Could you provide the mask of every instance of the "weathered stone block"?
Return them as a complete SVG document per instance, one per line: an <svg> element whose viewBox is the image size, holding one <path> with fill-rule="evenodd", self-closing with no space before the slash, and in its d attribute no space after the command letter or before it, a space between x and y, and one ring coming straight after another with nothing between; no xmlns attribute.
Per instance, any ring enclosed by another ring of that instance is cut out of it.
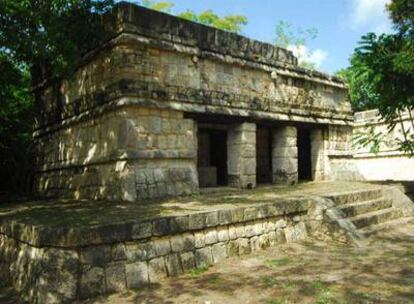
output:
<svg viewBox="0 0 414 304"><path fill-rule="evenodd" d="M239 254L239 243L236 241L229 241L227 245L227 253L228 257L238 256Z"/></svg>
<svg viewBox="0 0 414 304"><path fill-rule="evenodd" d="M108 245L100 245L102 246L97 246L87 247L82 249L80 255L80 260L82 264L86 264L94 266L98 266L102 267L111 261L111 247Z"/></svg>
<svg viewBox="0 0 414 304"><path fill-rule="evenodd" d="M141 243L127 243L126 246L126 257L128 262L143 261L150 259L156 256L157 255L154 249L154 248L150 242L145 242Z"/></svg>
<svg viewBox="0 0 414 304"><path fill-rule="evenodd" d="M205 230L205 244L208 245L213 244L218 242L218 239L217 230L214 228L210 229Z"/></svg>
<svg viewBox="0 0 414 304"><path fill-rule="evenodd" d="M204 213L196 213L194 214L190 214L189 217L189 229L191 230L195 230L202 229L205 227L206 223L206 214Z"/></svg>
<svg viewBox="0 0 414 304"><path fill-rule="evenodd" d="M176 276L183 273L182 267L181 264L179 257L179 255L175 253L174 253L165 257L165 263L167 271L168 276Z"/></svg>
<svg viewBox="0 0 414 304"><path fill-rule="evenodd" d="M126 260L127 256L126 255L126 248L125 244L121 243L117 243L117 244L112 245L112 260L115 261Z"/></svg>
<svg viewBox="0 0 414 304"><path fill-rule="evenodd" d="M152 241L151 240L151 245L156 254L156 256L164 256L170 253L171 251L171 247L169 238L165 237L165 238L156 239Z"/></svg>
<svg viewBox="0 0 414 304"><path fill-rule="evenodd" d="M227 258L227 252L226 245L223 243L217 243L219 244L215 244L211 247L213 259L214 264L219 262L222 261Z"/></svg>
<svg viewBox="0 0 414 304"><path fill-rule="evenodd" d="M219 225L218 214L218 212L217 211L213 211L206 214L206 227L214 227Z"/></svg>
<svg viewBox="0 0 414 304"><path fill-rule="evenodd" d="M173 252L182 253L180 252L190 251L194 250L195 246L195 240L194 235L189 233L185 233L185 234L178 235L171 237L170 241L171 243L171 247Z"/></svg>
<svg viewBox="0 0 414 304"><path fill-rule="evenodd" d="M184 273L185 272L196 267L195 258L195 256L193 252L187 252L180 254L181 263L183 268Z"/></svg>
<svg viewBox="0 0 414 304"><path fill-rule="evenodd" d="M243 255L250 254L251 252L251 248L249 239L245 238L240 238L234 241L237 243L239 250L239 255Z"/></svg>
<svg viewBox="0 0 414 304"><path fill-rule="evenodd" d="M229 229L226 227L221 227L217 228L218 241L221 242L225 242L229 240Z"/></svg>
<svg viewBox="0 0 414 304"><path fill-rule="evenodd" d="M148 266L147 262L138 262L134 263L126 264L126 275L127 287L130 289L138 288L144 285L149 283Z"/></svg>
<svg viewBox="0 0 414 304"><path fill-rule="evenodd" d="M158 282L163 278L167 276L167 271L165 265L164 257L161 257L150 260L148 263L148 269L149 279L150 283L154 283Z"/></svg>
<svg viewBox="0 0 414 304"><path fill-rule="evenodd" d="M105 273L107 292L121 292L125 290L126 288L126 284L125 263L123 262L117 262L113 263L109 263L105 269Z"/></svg>
<svg viewBox="0 0 414 304"><path fill-rule="evenodd" d="M153 226L151 222L140 222L142 223L137 223L132 225L132 233L131 237L134 239L138 239L147 238L152 236L152 226Z"/></svg>
<svg viewBox="0 0 414 304"><path fill-rule="evenodd" d="M104 269L100 267L82 266L82 272L80 282L80 298L84 299L85 298L93 297L105 293L105 278Z"/></svg>
<svg viewBox="0 0 414 304"><path fill-rule="evenodd" d="M198 268L202 268L211 266L213 264L213 260L212 256L211 249L210 247L203 247L205 248L198 249L195 251L195 255L196 267Z"/></svg>
<svg viewBox="0 0 414 304"><path fill-rule="evenodd" d="M194 233L195 242L195 246L196 248L200 248L205 247L205 235L203 231L199 231Z"/></svg>

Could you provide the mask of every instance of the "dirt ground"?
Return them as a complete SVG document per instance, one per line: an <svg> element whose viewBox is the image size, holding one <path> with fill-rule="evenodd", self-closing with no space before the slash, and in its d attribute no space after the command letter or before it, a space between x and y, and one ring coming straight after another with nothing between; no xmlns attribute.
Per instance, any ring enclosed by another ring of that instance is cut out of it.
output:
<svg viewBox="0 0 414 304"><path fill-rule="evenodd" d="M274 304L279 303L414 303L414 224L403 226L396 230L372 238L372 243L363 248L353 248L334 243L322 243L310 239L303 242L289 244L239 258L229 259L208 269L193 271L180 277L167 279L163 282L143 289L82 302L82 304L115 303L193 303L210 304L223 303L227 304L252 303ZM19 303L16 297L9 293L7 288L3 288L3 292L0 296L0 303Z"/></svg>

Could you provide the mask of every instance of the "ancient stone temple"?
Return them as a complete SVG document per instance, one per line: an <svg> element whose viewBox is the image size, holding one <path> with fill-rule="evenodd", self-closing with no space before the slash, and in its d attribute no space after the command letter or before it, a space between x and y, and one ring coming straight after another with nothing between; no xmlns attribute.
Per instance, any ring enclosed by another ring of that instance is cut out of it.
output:
<svg viewBox="0 0 414 304"><path fill-rule="evenodd" d="M348 151L353 118L348 100L347 89L341 80L321 73L300 68L296 59L290 51L264 43L126 3L120 3L108 20L114 32L113 37L87 57L72 78L46 88L42 93L42 112L35 136L39 147L39 168L36 185L39 192L46 195L75 198L125 200L134 201L149 198L197 193L201 187L229 186L243 188L253 188L260 183L294 184L299 180L330 180L330 160Z"/></svg>

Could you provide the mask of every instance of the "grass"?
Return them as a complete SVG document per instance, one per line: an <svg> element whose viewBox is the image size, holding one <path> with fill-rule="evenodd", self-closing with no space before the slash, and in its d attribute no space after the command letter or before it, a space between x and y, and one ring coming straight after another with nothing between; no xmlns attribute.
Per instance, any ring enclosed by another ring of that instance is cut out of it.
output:
<svg viewBox="0 0 414 304"><path fill-rule="evenodd" d="M269 259L264 261L264 263L267 267L272 268L284 266L288 265L290 262L289 258L283 258L279 259Z"/></svg>
<svg viewBox="0 0 414 304"><path fill-rule="evenodd" d="M188 271L188 275L193 278L197 278L201 277L204 273L208 271L209 267L202 267L200 268L195 268L191 269Z"/></svg>
<svg viewBox="0 0 414 304"><path fill-rule="evenodd" d="M265 276L262 279L263 284L267 287L272 287L278 284L278 280L273 277L269 275Z"/></svg>

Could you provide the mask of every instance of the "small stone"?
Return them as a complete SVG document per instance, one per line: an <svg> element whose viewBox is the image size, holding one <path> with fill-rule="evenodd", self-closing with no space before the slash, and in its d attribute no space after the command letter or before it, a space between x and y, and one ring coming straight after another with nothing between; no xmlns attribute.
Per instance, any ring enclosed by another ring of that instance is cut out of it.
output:
<svg viewBox="0 0 414 304"><path fill-rule="evenodd" d="M138 288L149 283L148 268L148 266L146 262L135 262L137 263L126 264L126 273L127 287L130 289Z"/></svg>
<svg viewBox="0 0 414 304"><path fill-rule="evenodd" d="M236 229L235 225L230 225L228 230L229 232L229 238L230 240L234 240L237 239Z"/></svg>

